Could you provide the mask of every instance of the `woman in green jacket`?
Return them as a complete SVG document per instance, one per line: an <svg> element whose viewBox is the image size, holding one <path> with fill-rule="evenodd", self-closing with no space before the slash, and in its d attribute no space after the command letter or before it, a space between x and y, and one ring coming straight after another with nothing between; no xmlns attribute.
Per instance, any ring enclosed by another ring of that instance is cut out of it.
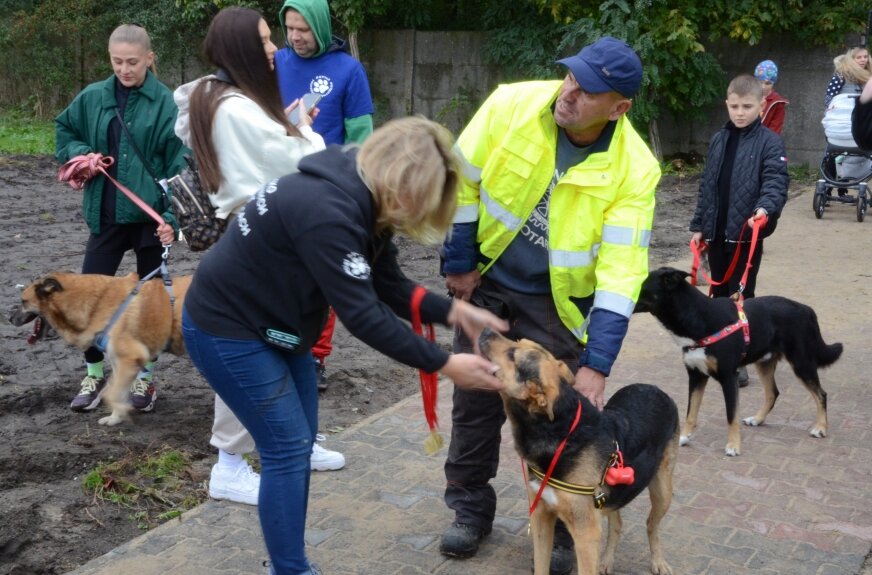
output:
<svg viewBox="0 0 872 575"><path fill-rule="evenodd" d="M136 255L138 273L141 278L161 266L162 244L170 244L175 240L174 220L169 202L156 180L168 178L182 170L186 149L174 132L177 110L170 90L158 81L153 73L154 55L148 33L138 25L122 25L115 29L109 39L108 50L114 74L107 79L88 85L56 119L56 158L63 163L78 155L101 154L115 159L108 172L163 216L165 223L160 226L116 188L109 179L101 175L92 178L85 187L83 212L90 231L81 272L114 276L125 253L132 248ZM98 407L105 382L102 352L92 347L84 353L88 372L70 406L75 411L89 411ZM131 404L140 411L152 411L156 395L152 381L153 362L148 363L131 387ZM120 125L122 117L127 130Z"/></svg>

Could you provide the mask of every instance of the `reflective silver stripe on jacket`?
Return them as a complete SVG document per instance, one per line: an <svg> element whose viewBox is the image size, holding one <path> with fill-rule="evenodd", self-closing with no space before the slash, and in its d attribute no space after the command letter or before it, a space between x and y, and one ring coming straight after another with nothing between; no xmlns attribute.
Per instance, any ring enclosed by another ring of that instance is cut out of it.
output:
<svg viewBox="0 0 872 575"><path fill-rule="evenodd" d="M523 220L513 214L491 199L486 189L480 187L480 201L489 215L503 224L508 229L513 232L519 229L523 223Z"/></svg>
<svg viewBox="0 0 872 575"><path fill-rule="evenodd" d="M479 212L477 204L457 206L453 220L453 224L471 223L476 222L479 217Z"/></svg>
<svg viewBox="0 0 872 575"><path fill-rule="evenodd" d="M551 266L556 267L563 267L567 268L580 267L587 267L594 263L598 251L599 243L591 250L587 251L549 250L549 261Z"/></svg>
<svg viewBox="0 0 872 575"><path fill-rule="evenodd" d="M460 148L455 143L454 151L460 162L461 173L464 178L472 182L477 183L481 183L481 177L482 169L470 163L465 156Z"/></svg>
<svg viewBox="0 0 872 575"><path fill-rule="evenodd" d="M632 315L635 304L630 298L616 293L605 291L596 291L592 308L598 308L608 310L628 318Z"/></svg>
<svg viewBox="0 0 872 575"><path fill-rule="evenodd" d="M611 225L604 225L603 228L602 238L603 242L619 245L623 245L630 246L634 245L635 228ZM648 247L650 243L651 233L648 229L640 232L639 243L640 247Z"/></svg>

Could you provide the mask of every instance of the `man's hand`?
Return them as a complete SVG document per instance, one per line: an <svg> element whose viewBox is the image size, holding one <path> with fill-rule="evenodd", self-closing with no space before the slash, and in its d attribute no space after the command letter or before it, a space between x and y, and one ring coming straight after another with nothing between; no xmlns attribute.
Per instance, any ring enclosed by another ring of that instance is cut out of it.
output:
<svg viewBox="0 0 872 575"><path fill-rule="evenodd" d="M692 244L698 248L699 248L701 243L703 240L703 236L702 232L696 232L692 235L691 242Z"/></svg>
<svg viewBox="0 0 872 575"><path fill-rule="evenodd" d="M584 366L578 369L575 377L574 388L588 399L597 409L601 411L604 405L604 400L605 376L600 372Z"/></svg>
<svg viewBox="0 0 872 575"><path fill-rule="evenodd" d="M446 285L448 292L452 297L466 301L469 301L471 296L474 291L481 283L481 276L479 270L474 270L463 274L448 274L446 277Z"/></svg>

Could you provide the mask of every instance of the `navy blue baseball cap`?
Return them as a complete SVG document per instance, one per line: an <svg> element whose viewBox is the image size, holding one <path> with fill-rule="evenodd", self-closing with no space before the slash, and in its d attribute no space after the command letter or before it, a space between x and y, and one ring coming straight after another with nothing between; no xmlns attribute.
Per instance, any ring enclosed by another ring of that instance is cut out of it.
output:
<svg viewBox="0 0 872 575"><path fill-rule="evenodd" d="M564 65L570 70L581 87L591 93L616 92L628 98L634 97L640 86L643 74L641 60L631 47L623 41L607 36L583 48L577 55L558 60L557 63Z"/></svg>

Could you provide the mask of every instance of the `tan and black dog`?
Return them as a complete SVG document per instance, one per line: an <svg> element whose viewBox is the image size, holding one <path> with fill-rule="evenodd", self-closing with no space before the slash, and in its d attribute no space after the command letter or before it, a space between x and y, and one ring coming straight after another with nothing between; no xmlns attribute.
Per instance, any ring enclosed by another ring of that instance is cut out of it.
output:
<svg viewBox="0 0 872 575"><path fill-rule="evenodd" d="M681 445L687 444L697 426L698 414L707 381L711 376L722 386L728 425L728 439L725 449L726 456L740 455L741 438L737 415L739 392L736 369L740 366L755 364L763 387L764 397L763 403L756 414L743 420L746 425L761 426L774 406L779 393L774 377L777 364L782 358L788 361L797 377L811 394L816 404L816 419L809 432L812 437L825 437L827 433L827 396L820 383L818 369L833 364L842 355L843 347L841 343L828 344L823 340L816 314L810 306L779 296L759 296L743 301L742 308L747 319L749 340L745 342L741 329L732 329L729 335L708 345L699 345L703 340L735 324L739 318L736 302L729 298L710 298L688 282L689 273L673 268L663 267L651 272L642 287L634 312L650 312L678 341L682 348L689 384L689 400L686 419L681 432Z"/></svg>
<svg viewBox="0 0 872 575"><path fill-rule="evenodd" d="M142 367L164 350L177 355L184 355L185 351L181 333L181 309L192 275L173 278L172 289L175 301L171 307L170 297L161 280L155 279L145 282L138 294L131 298L127 306L108 331L106 356L112 368L112 373L105 392L105 398L112 411L111 415L101 418L99 424L112 426L129 419L130 408L127 397L128 390ZM68 343L84 350L93 344L97 335L106 329L113 315L137 285L138 276L134 273L121 277L65 272L56 272L42 277L24 289L21 296L21 307L13 312L8 321L19 327L36 319L32 339L38 339L44 335L46 328L43 319Z"/></svg>
<svg viewBox="0 0 872 575"><path fill-rule="evenodd" d="M533 499L561 441L569 437L531 518L534 554L534 574L546 575L549 571L555 520L560 518L574 539L579 575L610 574L614 572L614 558L622 524L619 510L648 487L652 507L647 522L651 559L650 570L660 575L673 573L662 554L659 527L672 501L673 475L678 445L678 411L671 398L655 386L643 384L628 385L617 390L601 412L572 387L574 379L568 367L539 345L529 340L513 341L486 329L478 340L482 354L500 368L495 375L506 385L501 394L514 436L515 447L530 469L528 488ZM632 484L608 485L605 474L613 465L619 449L626 466L635 470ZM608 519L608 538L603 556L600 562L601 517L600 508ZM580 406L580 421L570 434Z"/></svg>

